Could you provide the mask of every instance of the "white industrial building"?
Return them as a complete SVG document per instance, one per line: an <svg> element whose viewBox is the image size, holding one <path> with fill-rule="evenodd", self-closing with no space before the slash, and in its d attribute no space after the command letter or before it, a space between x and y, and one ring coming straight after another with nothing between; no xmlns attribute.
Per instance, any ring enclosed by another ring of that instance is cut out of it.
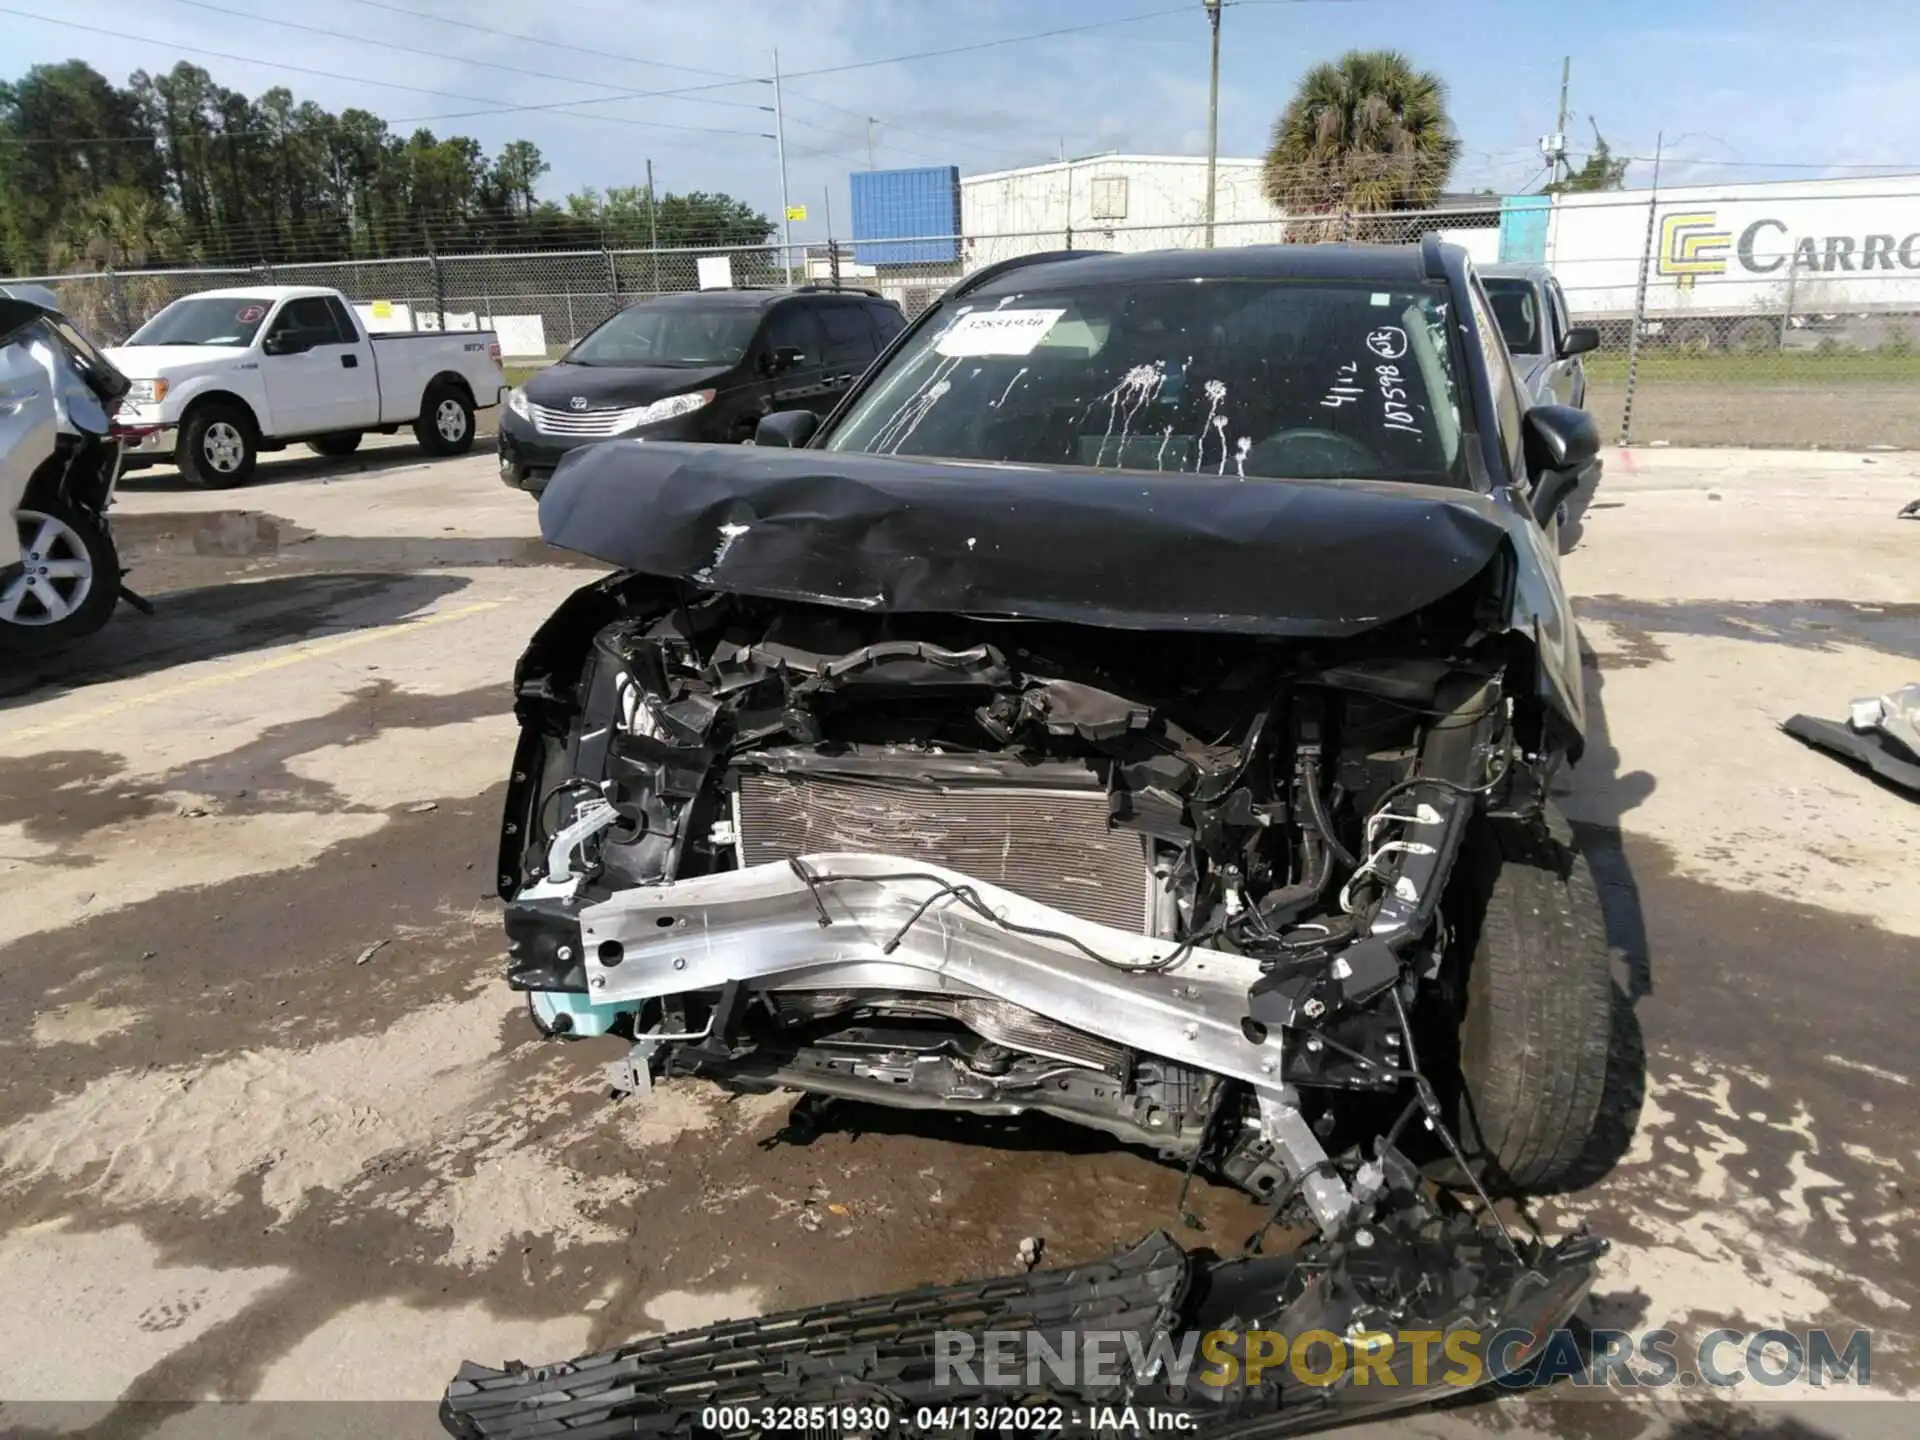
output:
<svg viewBox="0 0 1920 1440"><path fill-rule="evenodd" d="M1005 248L1005 254L1027 253L1034 237L1053 244L1124 250L1194 247L1204 242L1206 160L1202 157L1108 154L961 178L962 233L976 250ZM1276 243L1284 238L1284 216L1262 195L1260 160L1222 157L1216 167L1216 244ZM975 265L1003 257L993 254L969 256Z"/></svg>
<svg viewBox="0 0 1920 1440"><path fill-rule="evenodd" d="M1207 162L1204 157L1114 153L958 177L959 243L938 260L907 242L934 238L932 231L895 219L888 228L864 228L860 200L855 203L855 243L857 252L883 259L869 271L881 289L916 314L956 278L1017 255L1064 248L1121 251L1197 248L1205 244ZM1262 193L1262 160L1228 157L1216 161L1214 245L1221 247L1279 243L1286 239L1287 216ZM1499 258L1498 199L1475 199L1472 218L1440 232L1444 238L1464 244L1478 262ZM938 168L924 172L937 184Z"/></svg>
<svg viewBox="0 0 1920 1440"><path fill-rule="evenodd" d="M1197 247L1205 243L1206 167L1205 157L1110 154L964 177L960 180L964 267L969 270L1010 256L1056 246L1125 251ZM1284 241L1287 216L1263 194L1263 161L1245 158L1220 158L1216 163L1214 244L1222 247L1278 243ZM1494 260L1498 256L1497 200L1476 224L1442 232L1447 239L1466 244L1477 260Z"/></svg>

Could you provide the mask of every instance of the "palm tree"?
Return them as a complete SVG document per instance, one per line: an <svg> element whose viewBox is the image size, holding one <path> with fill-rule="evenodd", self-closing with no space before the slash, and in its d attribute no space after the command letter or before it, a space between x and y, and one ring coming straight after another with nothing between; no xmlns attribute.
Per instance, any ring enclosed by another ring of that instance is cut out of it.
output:
<svg viewBox="0 0 1920 1440"><path fill-rule="evenodd" d="M1372 213L1430 207L1447 181L1461 148L1447 112L1447 88L1436 74L1417 70L1407 56L1395 51L1350 51L1336 62L1319 64L1305 74L1294 98L1275 123L1262 179L1267 199L1289 214ZM1304 228L1325 231L1326 221ZM1330 238L1318 233L1290 238Z"/></svg>
<svg viewBox="0 0 1920 1440"><path fill-rule="evenodd" d="M48 261L56 272L98 272L101 281L71 283L63 293L68 313L85 332L117 342L175 296L162 275L119 273L192 258L182 239L178 218L164 200L116 185L79 203L68 212L48 246Z"/></svg>

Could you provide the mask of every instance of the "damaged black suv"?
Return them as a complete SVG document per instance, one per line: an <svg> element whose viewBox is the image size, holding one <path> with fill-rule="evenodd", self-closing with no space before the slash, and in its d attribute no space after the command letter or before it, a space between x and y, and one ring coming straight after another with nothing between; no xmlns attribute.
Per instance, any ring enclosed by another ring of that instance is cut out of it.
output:
<svg viewBox="0 0 1920 1440"><path fill-rule="evenodd" d="M1431 1176L1512 1192L1573 1184L1601 1111L1613 987L1593 882L1548 796L1557 767L1580 756L1584 723L1574 621L1557 572L1553 516L1600 448L1585 413L1524 400L1483 291L1462 251L1431 240L1405 248L1290 246L1134 255L1038 254L975 273L915 322L824 423L801 411L767 418L752 448L612 441L566 457L540 506L546 540L624 568L571 596L537 634L517 670L518 743L499 864L513 983L546 1033L629 1036L628 1089L667 1073L947 1111L1062 1116L1266 1195L1299 1194L1328 1235L1375 1205L1403 1150Z"/></svg>

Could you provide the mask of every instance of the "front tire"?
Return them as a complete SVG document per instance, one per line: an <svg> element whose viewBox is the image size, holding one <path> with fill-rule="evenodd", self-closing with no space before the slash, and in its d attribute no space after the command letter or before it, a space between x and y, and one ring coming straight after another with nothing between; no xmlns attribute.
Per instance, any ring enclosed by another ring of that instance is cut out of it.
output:
<svg viewBox="0 0 1920 1440"><path fill-rule="evenodd" d="M414 425L414 433L422 449L429 455L448 456L466 453L472 448L474 437L474 410L470 400L459 388L443 383L429 387L423 399L420 415Z"/></svg>
<svg viewBox="0 0 1920 1440"><path fill-rule="evenodd" d="M258 438L251 415L236 405L214 402L193 411L182 426L174 458L183 477L202 488L223 489L244 485L252 479L258 455Z"/></svg>
<svg viewBox="0 0 1920 1440"><path fill-rule="evenodd" d="M308 448L318 455L331 458L340 458L353 454L359 447L363 438L362 432L354 431L321 436L306 442Z"/></svg>
<svg viewBox="0 0 1920 1440"><path fill-rule="evenodd" d="M1590 869L1559 812L1551 810L1537 820L1482 820L1469 835L1449 900L1455 903L1456 948L1450 964L1456 1030L1451 1108L1454 1135L1487 1188L1506 1193L1547 1193L1583 1184L1594 1137L1601 1126L1612 1034L1614 990L1603 915ZM1431 1168L1436 1179L1459 1185L1467 1178L1449 1157Z"/></svg>
<svg viewBox="0 0 1920 1440"><path fill-rule="evenodd" d="M103 519L58 498L37 499L15 513L24 568L0 586L0 648L29 653L48 653L101 630L113 612L119 595L121 571L117 549Z"/></svg>

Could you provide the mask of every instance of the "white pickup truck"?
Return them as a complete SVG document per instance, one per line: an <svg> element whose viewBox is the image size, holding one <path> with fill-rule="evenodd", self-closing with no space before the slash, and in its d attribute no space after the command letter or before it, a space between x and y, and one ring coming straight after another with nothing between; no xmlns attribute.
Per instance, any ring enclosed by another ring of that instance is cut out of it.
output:
<svg viewBox="0 0 1920 1440"><path fill-rule="evenodd" d="M219 489L248 482L259 454L301 440L322 456L351 454L367 432L392 433L408 425L427 454L461 454L473 445L475 409L498 405L505 387L497 336L492 331L383 333L370 336L340 292L331 288L269 285L205 291L176 300L143 325L124 345L105 352L134 385L117 419L135 437L127 445L128 466L171 457L188 480Z"/></svg>

